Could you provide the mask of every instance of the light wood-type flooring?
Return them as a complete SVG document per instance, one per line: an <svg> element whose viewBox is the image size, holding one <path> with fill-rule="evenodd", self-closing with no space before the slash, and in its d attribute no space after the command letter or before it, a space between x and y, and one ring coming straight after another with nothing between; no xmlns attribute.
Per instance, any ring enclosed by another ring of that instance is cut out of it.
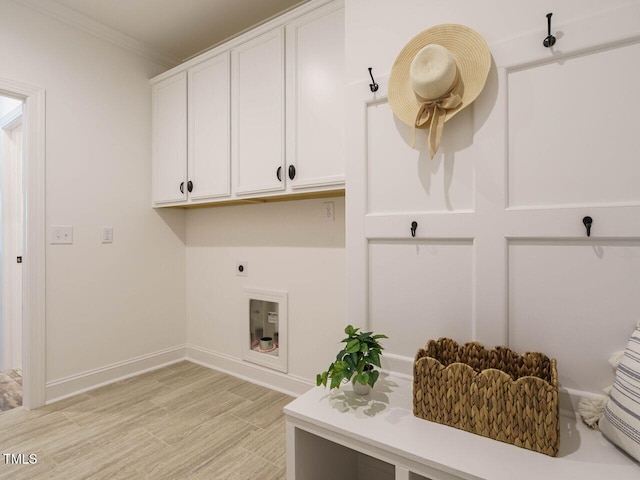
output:
<svg viewBox="0 0 640 480"><path fill-rule="evenodd" d="M20 408L0 413L0 479L154 479L189 479L270 480L285 479L285 430L283 408L293 398L222 373L185 361L104 387L31 411ZM38 463L33 463L31 453L36 455Z"/></svg>

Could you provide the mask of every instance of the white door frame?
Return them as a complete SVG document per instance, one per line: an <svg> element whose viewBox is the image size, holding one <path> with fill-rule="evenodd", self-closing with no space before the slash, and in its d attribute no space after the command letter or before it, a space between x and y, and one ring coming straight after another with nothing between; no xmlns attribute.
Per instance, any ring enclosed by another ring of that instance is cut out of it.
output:
<svg viewBox="0 0 640 480"><path fill-rule="evenodd" d="M23 408L31 409L45 404L45 246L45 121L45 93L43 89L0 77L0 94L24 100L23 140L24 144L23 159L25 241L23 257L23 373Z"/></svg>
<svg viewBox="0 0 640 480"><path fill-rule="evenodd" d="M21 102L15 109L0 118L0 127L3 133L2 159L3 163L2 180L2 239L2 303L2 346L0 347L2 355L2 369L7 370L22 366L22 268L15 260L18 255L22 255L23 235L24 231L23 227L22 168L23 148L22 131L23 106ZM14 200L19 197L20 207L15 206ZM13 231L16 225L20 225L20 232ZM18 129L20 133L18 141L14 138Z"/></svg>

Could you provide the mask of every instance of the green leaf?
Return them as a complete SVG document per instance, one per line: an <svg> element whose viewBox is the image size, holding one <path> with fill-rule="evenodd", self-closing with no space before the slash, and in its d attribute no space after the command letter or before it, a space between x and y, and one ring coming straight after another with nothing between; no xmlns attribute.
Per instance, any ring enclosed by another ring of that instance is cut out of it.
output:
<svg viewBox="0 0 640 480"><path fill-rule="evenodd" d="M380 362L379 354L375 351L371 350L369 352L368 361L372 364L378 367L381 367Z"/></svg>
<svg viewBox="0 0 640 480"><path fill-rule="evenodd" d="M334 363L333 370L334 376L336 373L338 374L342 372L346 369L348 368L348 364L344 361L338 361Z"/></svg>
<svg viewBox="0 0 640 480"><path fill-rule="evenodd" d="M342 375L334 375L331 380L330 387L330 389L337 388L338 388L342 380Z"/></svg>
<svg viewBox="0 0 640 480"><path fill-rule="evenodd" d="M343 349L337 354L336 359L338 361L342 360L342 359L346 353L346 350Z"/></svg>
<svg viewBox="0 0 640 480"><path fill-rule="evenodd" d="M361 343L360 346L360 352L365 353L367 353L369 351L369 347L367 343Z"/></svg>
<svg viewBox="0 0 640 480"><path fill-rule="evenodd" d="M357 363L354 362L353 359L352 355L347 355L346 357L345 355L345 360L351 370L355 369L357 364Z"/></svg>
<svg viewBox="0 0 640 480"><path fill-rule="evenodd" d="M358 340L357 339L353 339L347 343L346 352L349 353L354 353L359 351L360 349L360 344Z"/></svg>
<svg viewBox="0 0 640 480"><path fill-rule="evenodd" d="M372 337L373 339L386 338L390 338L386 336L387 335L381 334L377 334Z"/></svg>
<svg viewBox="0 0 640 480"><path fill-rule="evenodd" d="M356 369L359 361L359 357L358 353L351 353L350 356L350 358L353 364L353 368Z"/></svg>
<svg viewBox="0 0 640 480"><path fill-rule="evenodd" d="M369 373L369 375L368 384L372 387L373 387L379 376L379 372L376 370L374 370Z"/></svg>
<svg viewBox="0 0 640 480"><path fill-rule="evenodd" d="M319 386L322 384L322 376L321 374L317 374L316 379L316 385Z"/></svg>

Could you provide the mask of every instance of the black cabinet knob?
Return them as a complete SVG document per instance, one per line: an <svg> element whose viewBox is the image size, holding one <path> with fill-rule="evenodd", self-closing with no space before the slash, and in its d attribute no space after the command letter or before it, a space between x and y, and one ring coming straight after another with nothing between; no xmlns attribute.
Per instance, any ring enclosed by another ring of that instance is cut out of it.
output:
<svg viewBox="0 0 640 480"><path fill-rule="evenodd" d="M193 184L192 181L188 181L187 184L187 188L188 192L192 192L193 188Z"/></svg>
<svg viewBox="0 0 640 480"><path fill-rule="evenodd" d="M180 192L184 194L184 182L181 182L179 187L180 191Z"/></svg>
<svg viewBox="0 0 640 480"><path fill-rule="evenodd" d="M418 224L416 221L412 221L411 226L411 236L414 237L415 237L416 233L416 231Z"/></svg>
<svg viewBox="0 0 640 480"><path fill-rule="evenodd" d="M295 178L296 170L294 165L290 165L288 171L288 175L291 180L292 180Z"/></svg>
<svg viewBox="0 0 640 480"><path fill-rule="evenodd" d="M281 174L282 168L280 165L277 169L276 174L277 179L280 181L282 181Z"/></svg>

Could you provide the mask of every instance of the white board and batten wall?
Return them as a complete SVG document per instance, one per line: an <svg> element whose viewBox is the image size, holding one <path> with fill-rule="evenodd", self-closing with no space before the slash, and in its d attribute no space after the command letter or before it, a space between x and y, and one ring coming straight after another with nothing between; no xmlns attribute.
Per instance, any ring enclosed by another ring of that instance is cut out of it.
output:
<svg viewBox="0 0 640 480"><path fill-rule="evenodd" d="M636 119L640 96L635 86L640 80L640 2L545 2L538 4L487 2L394 2L353 0L346 6L346 33L349 112L347 126L347 216L348 318L387 335L384 367L410 375L414 353L430 339L449 336L460 342L476 340L488 346L507 345L519 352L540 351L557 359L561 389L574 395L598 394L614 380L608 360L613 351L623 350L640 312L640 145ZM409 39L428 27L443 23L462 23L474 29L487 40L494 60L485 89L474 104L446 123L441 146L434 159L429 159L425 132L417 132L416 149L409 148L410 129L395 118L386 99L387 80L395 57ZM553 12L552 31L558 39L554 48L544 48L547 12ZM380 90L370 92L367 68L371 66ZM593 218L590 238L582 221L586 215ZM409 233L412 221L418 222L415 238Z"/></svg>
<svg viewBox="0 0 640 480"><path fill-rule="evenodd" d="M533 2L414 1L352 0L345 5L348 86L347 151L347 207L348 319L387 336L383 367L399 373L363 401L347 387L333 395L316 388L284 408L287 415L287 478L312 480L330 477L404 480L502 478L637 478L637 464L619 452L597 432L589 431L573 414L564 394L559 458L549 457L416 418L411 414L411 369L415 353L428 339L446 336L462 342L477 340L488 346L507 345L520 352L541 351L557 359L562 392L572 398L593 394L612 383L613 375L607 361L613 351L623 349L640 314L640 166L637 161L640 147L634 131L634 108L640 98L633 90L639 79L640 2ZM445 125L443 142L434 160L429 158L425 132L417 132L416 149L409 148L410 128L395 119L387 100L387 85L392 63L404 44L423 29L443 23L466 24L488 39L494 61L483 95ZM557 45L550 50L543 47L547 12L556 14ZM373 67L379 91L369 91L368 67ZM582 221L592 217L590 237Z"/></svg>

